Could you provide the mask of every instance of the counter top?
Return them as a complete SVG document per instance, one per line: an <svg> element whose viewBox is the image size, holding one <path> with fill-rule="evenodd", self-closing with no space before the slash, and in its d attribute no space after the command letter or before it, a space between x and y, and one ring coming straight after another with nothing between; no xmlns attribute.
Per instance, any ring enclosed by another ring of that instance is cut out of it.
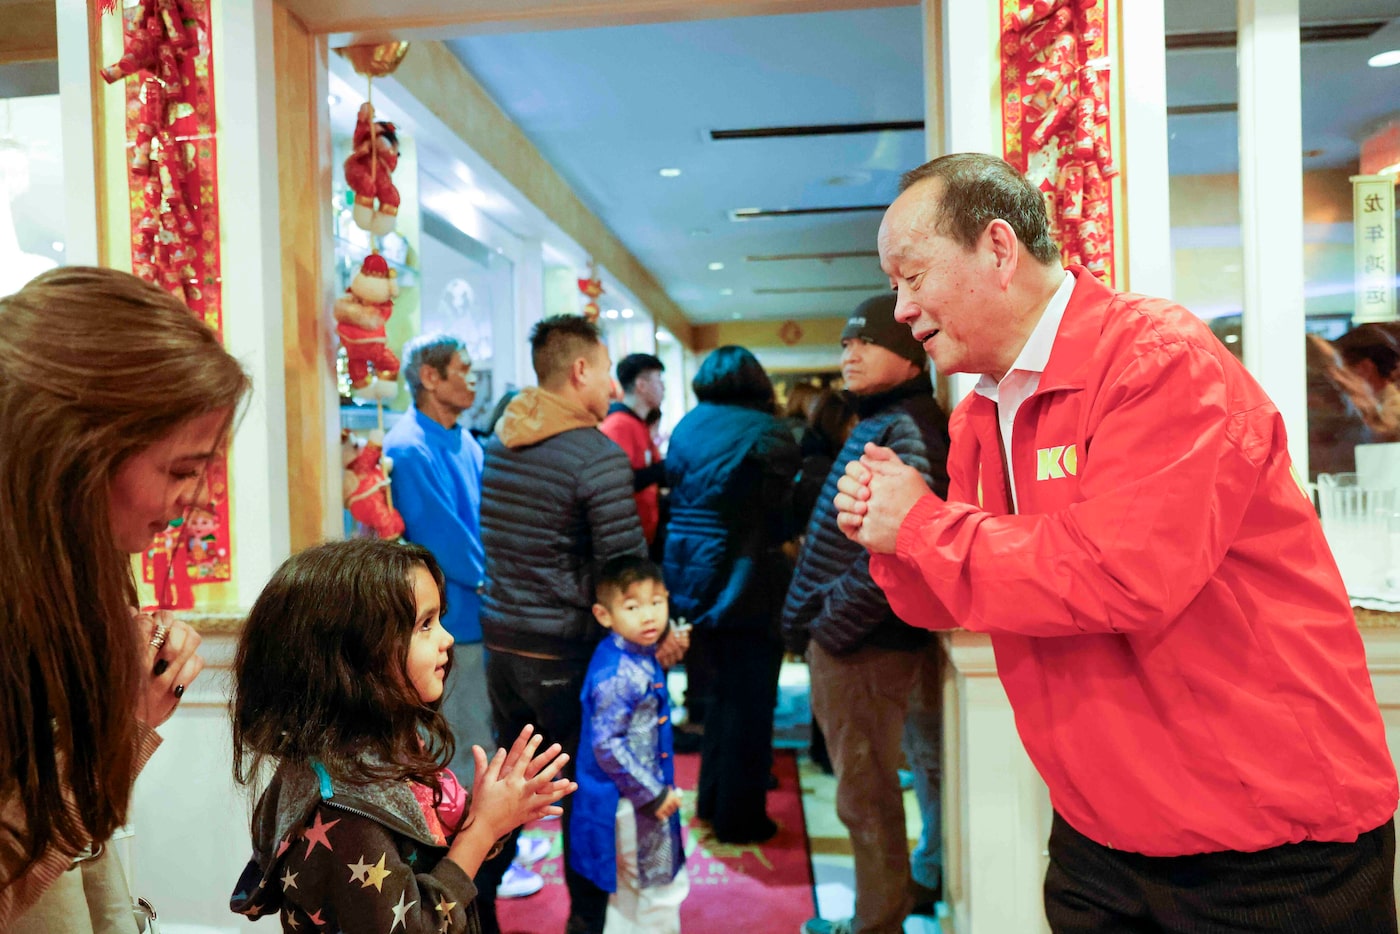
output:
<svg viewBox="0 0 1400 934"><path fill-rule="evenodd" d="M1400 629L1400 613L1366 609L1362 608L1353 608L1359 629Z"/></svg>

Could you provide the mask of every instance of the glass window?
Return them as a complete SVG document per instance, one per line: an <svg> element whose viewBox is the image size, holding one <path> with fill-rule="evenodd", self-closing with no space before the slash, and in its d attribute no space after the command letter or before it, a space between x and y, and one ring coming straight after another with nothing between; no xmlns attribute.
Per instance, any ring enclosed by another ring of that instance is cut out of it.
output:
<svg viewBox="0 0 1400 934"><path fill-rule="evenodd" d="M32 278L65 262L64 194L59 97L55 94L0 99L0 183L5 197L0 197L0 295L11 295ZM0 68L0 87L5 86L4 68Z"/></svg>
<svg viewBox="0 0 1400 934"><path fill-rule="evenodd" d="M1175 300L1209 322L1214 332L1237 356L1241 355L1241 315L1243 304L1242 247L1240 217L1238 147L1238 74L1235 55L1236 12L1233 4L1167 3L1165 9L1170 218Z"/></svg>
<svg viewBox="0 0 1400 934"><path fill-rule="evenodd" d="M1362 485L1400 487L1400 461L1389 462L1385 451L1356 446L1400 442L1400 332L1394 323L1395 216L1392 202L1381 196L1393 193L1400 154L1400 122L1395 91L1400 81L1400 65L1376 67L1367 63L1377 55L1400 48L1400 2L1370 0L1301 0L1301 106L1303 143L1304 283L1308 338L1309 477L1362 470ZM1380 276L1364 275L1367 262L1376 266ZM1364 203L1359 216L1354 209L1358 196ZM1363 179L1388 174L1379 184Z"/></svg>

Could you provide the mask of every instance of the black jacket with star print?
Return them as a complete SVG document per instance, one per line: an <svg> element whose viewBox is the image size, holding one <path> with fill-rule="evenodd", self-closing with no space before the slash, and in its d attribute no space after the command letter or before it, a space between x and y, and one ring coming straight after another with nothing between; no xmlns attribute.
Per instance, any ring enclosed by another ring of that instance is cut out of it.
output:
<svg viewBox="0 0 1400 934"><path fill-rule="evenodd" d="M340 931L344 934L480 934L474 882L458 865L444 858L448 847L438 842L407 782L387 782L366 786L348 786L303 765L283 764L260 799L252 821L253 856L240 877L230 902L231 910L255 919L277 912L284 932Z"/></svg>

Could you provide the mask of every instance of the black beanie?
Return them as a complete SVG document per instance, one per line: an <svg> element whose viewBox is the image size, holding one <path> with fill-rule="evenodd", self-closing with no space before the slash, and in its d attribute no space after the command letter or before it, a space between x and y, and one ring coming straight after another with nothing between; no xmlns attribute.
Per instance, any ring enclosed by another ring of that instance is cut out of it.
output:
<svg viewBox="0 0 1400 934"><path fill-rule="evenodd" d="M927 368L928 360L924 347L915 340L909 327L896 321L894 315L897 297L892 291L864 300L850 316L841 334L842 341L856 337L891 351L923 368Z"/></svg>

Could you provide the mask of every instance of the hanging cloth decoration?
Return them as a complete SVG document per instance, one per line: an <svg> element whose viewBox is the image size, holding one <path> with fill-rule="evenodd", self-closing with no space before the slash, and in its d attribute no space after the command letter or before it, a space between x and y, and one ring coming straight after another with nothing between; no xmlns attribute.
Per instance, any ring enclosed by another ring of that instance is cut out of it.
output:
<svg viewBox="0 0 1400 934"><path fill-rule="evenodd" d="M208 0L137 0L122 7L123 54L99 73L108 84L125 79L127 150L133 273L181 298L196 315L222 337L221 290L213 70ZM142 557L142 581L154 587L157 606L186 610L196 603L192 585L224 583L233 579L226 457L212 460L205 481L209 497L157 535ZM99 15L117 8L111 0L98 0Z"/></svg>
<svg viewBox="0 0 1400 934"><path fill-rule="evenodd" d="M601 282L597 274L596 263L590 258L588 277L578 279L577 282L580 292L589 300L583 305L582 316L591 323L596 323L600 316L600 307L597 300L604 292Z"/></svg>
<svg viewBox="0 0 1400 934"><path fill-rule="evenodd" d="M1119 174L1110 150L1108 0L1002 0L1001 54L1002 104L1005 158L1040 188L1064 262L1082 264L1106 282L1114 282L1114 218L1111 180Z"/></svg>

